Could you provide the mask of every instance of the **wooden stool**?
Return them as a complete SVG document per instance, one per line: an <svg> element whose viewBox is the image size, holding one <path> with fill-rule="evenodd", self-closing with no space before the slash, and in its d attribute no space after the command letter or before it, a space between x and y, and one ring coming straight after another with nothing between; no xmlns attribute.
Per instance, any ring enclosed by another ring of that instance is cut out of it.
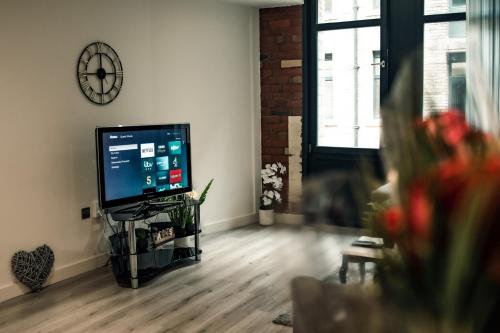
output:
<svg viewBox="0 0 500 333"><path fill-rule="evenodd" d="M365 263L369 262L373 262L375 263L383 258L383 250L379 249L360 247L355 246L351 246L341 251L342 257L342 263L341 267L339 271L339 276L341 283L345 284L347 280L348 265L350 262L359 264L359 268L361 280L361 283L364 283L365 279Z"/></svg>

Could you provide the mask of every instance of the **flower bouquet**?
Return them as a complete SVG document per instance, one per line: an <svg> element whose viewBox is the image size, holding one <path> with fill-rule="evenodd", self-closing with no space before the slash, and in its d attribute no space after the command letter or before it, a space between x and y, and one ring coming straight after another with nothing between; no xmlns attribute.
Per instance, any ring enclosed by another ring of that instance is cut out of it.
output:
<svg viewBox="0 0 500 333"><path fill-rule="evenodd" d="M262 188L262 193L260 202L262 210L268 210L273 209L273 203L276 202L281 203L282 200L280 192L283 187L283 181L282 176L286 174L286 167L282 163L278 162L271 164L266 164L264 169L261 170Z"/></svg>
<svg viewBox="0 0 500 333"><path fill-rule="evenodd" d="M461 111L451 110L432 115L428 119L402 122L392 127L386 125L395 119L386 122L384 131L388 144L385 153L390 170L388 174L393 186L393 197L381 207L377 207L373 226L375 233L395 243L398 250L398 256L386 256L379 268L379 276L382 287L395 302L413 313L423 313L433 324L425 330L439 332L486 332L493 317L492 313L498 304L500 288L500 187L500 144L492 136L470 126ZM391 140L397 140L397 144L391 145ZM408 127L402 130L402 124Z"/></svg>
<svg viewBox="0 0 500 333"><path fill-rule="evenodd" d="M282 203L282 198L280 192L283 187L283 181L282 176L286 174L286 168L281 162L270 164L266 164L264 169L261 170L262 188L262 193L260 199L259 221L261 225L272 225L274 222L274 216L273 205L275 202Z"/></svg>

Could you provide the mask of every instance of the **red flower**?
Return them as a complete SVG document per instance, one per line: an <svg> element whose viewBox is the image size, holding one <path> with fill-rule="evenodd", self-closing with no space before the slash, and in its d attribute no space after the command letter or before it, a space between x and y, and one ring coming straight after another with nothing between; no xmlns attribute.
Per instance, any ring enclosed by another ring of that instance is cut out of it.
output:
<svg viewBox="0 0 500 333"><path fill-rule="evenodd" d="M392 207L383 212L383 220L385 224L385 228L388 234L392 237L394 237L400 234L403 228L403 210L399 207Z"/></svg>
<svg viewBox="0 0 500 333"><path fill-rule="evenodd" d="M457 158L444 161L438 166L437 173L437 177L433 177L431 178L434 184L436 184L436 199L442 215L447 216L453 213L462 203L466 190L468 184L473 176L471 173L471 164Z"/></svg>
<svg viewBox="0 0 500 333"><path fill-rule="evenodd" d="M424 120L418 120L415 127L424 129L428 134L428 135L432 137L436 137L437 133L437 127L436 122L434 117L430 117Z"/></svg>
<svg viewBox="0 0 500 333"><path fill-rule="evenodd" d="M437 181L441 183L442 182L446 182L448 179L463 175L467 172L468 168L468 164L464 160L451 158L440 163L438 167L438 177Z"/></svg>
<svg viewBox="0 0 500 333"><path fill-rule="evenodd" d="M451 110L440 114L438 118L438 123L442 133L444 141L449 145L453 147L457 145L462 142L465 137L466 137L470 130L466 122L464 114L458 110Z"/></svg>
<svg viewBox="0 0 500 333"><path fill-rule="evenodd" d="M496 156L491 158L490 158L486 161L485 166L485 171L488 173L495 174L500 173L500 156Z"/></svg>
<svg viewBox="0 0 500 333"><path fill-rule="evenodd" d="M414 233L417 238L428 239L430 233L432 218L432 209L426 192L426 188L423 183L417 182L411 186L409 193L409 200L408 221L411 232Z"/></svg>

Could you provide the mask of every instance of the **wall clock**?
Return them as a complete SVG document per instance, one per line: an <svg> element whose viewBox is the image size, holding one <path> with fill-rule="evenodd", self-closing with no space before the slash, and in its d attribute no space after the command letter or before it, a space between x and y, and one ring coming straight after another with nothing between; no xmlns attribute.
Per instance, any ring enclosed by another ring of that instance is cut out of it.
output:
<svg viewBox="0 0 500 333"><path fill-rule="evenodd" d="M102 42L95 42L88 45L82 52L78 61L77 70L77 76L79 85L82 92L91 102L100 105L104 105L109 103L116 99L123 85L123 68L120 60L117 54L113 48L107 44Z"/></svg>

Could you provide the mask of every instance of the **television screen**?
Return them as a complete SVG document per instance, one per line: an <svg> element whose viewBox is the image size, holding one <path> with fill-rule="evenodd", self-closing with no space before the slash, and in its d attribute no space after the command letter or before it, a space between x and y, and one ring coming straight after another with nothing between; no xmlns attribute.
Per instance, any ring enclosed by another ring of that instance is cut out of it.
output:
<svg viewBox="0 0 500 333"><path fill-rule="evenodd" d="M100 206L104 209L165 196L188 192L192 190L190 150L190 137L189 124L178 124L174 125L157 125L96 128L97 159L98 171L99 198Z"/></svg>

